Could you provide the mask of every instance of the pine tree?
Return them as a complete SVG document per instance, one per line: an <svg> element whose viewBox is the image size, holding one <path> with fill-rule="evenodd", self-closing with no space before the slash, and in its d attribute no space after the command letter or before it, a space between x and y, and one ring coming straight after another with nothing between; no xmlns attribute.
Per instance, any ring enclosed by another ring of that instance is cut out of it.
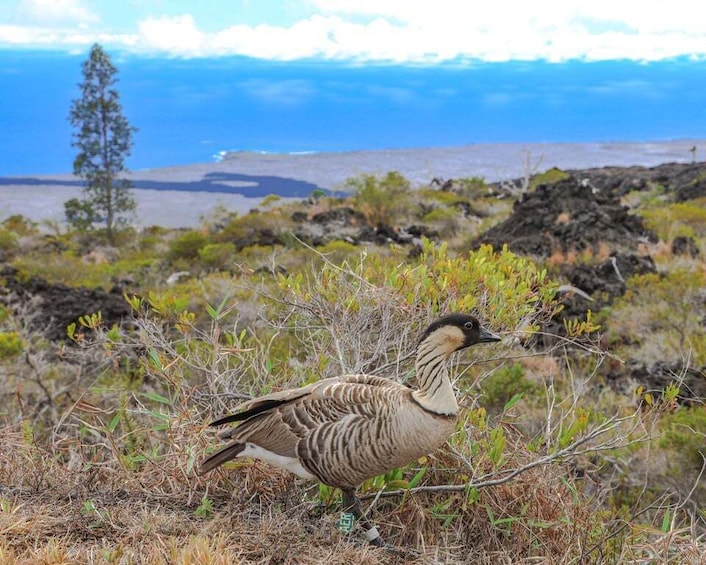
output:
<svg viewBox="0 0 706 565"><path fill-rule="evenodd" d="M136 208L136 203L131 193L131 183L121 176L126 172L125 159L130 153L133 144L132 135L136 130L123 115L118 92L115 87L117 71L109 56L100 45L94 44L82 69L84 80L80 85L81 97L72 102L69 120L75 129L72 145L78 149L73 165L73 173L85 180L83 199L71 199L65 203L66 216L70 224L80 229L88 229L96 223L105 223L107 240L112 244L118 227L125 224Z"/></svg>

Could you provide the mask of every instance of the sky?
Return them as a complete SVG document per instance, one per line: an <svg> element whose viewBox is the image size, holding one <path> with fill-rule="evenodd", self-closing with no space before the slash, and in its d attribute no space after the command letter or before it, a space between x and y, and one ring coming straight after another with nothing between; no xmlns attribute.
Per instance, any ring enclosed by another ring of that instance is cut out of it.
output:
<svg viewBox="0 0 706 565"><path fill-rule="evenodd" d="M624 0L299 0L0 0L0 49L37 49L84 53L95 41L111 50L153 57L197 58L237 55L277 61L305 59L410 64L475 61L493 62L541 60L551 62L625 60L645 62L677 58L706 59L706 19L695 0L644 0L640 3Z"/></svg>

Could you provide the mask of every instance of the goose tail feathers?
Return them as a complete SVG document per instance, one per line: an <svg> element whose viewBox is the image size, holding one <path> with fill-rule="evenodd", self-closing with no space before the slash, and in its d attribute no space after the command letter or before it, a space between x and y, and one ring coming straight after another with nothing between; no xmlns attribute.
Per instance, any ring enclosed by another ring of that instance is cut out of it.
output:
<svg viewBox="0 0 706 565"><path fill-rule="evenodd" d="M217 467L235 458L245 449L245 444L238 441L227 445L222 449L207 458L199 467L197 471L198 475L204 475Z"/></svg>

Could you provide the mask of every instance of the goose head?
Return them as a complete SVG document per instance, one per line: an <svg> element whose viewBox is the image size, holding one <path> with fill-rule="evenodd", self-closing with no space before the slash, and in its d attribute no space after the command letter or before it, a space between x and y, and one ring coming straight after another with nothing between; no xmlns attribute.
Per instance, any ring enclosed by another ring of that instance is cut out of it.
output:
<svg viewBox="0 0 706 565"><path fill-rule="evenodd" d="M422 335L419 341L420 349L423 345L425 349L430 346L443 351L449 355L454 352L479 343L485 343L501 341L500 337L482 326L478 319L470 315L457 313L440 318L433 322Z"/></svg>

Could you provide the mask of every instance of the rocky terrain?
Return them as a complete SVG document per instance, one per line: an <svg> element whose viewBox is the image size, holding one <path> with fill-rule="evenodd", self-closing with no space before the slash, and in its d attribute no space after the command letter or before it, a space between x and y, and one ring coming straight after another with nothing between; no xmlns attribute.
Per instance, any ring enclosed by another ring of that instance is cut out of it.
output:
<svg viewBox="0 0 706 565"><path fill-rule="evenodd" d="M52 284L40 277L32 276L28 277L18 276L18 270L8 265L0 266L0 277L3 281L2 290L5 296L0 296L0 302L6 302L16 310L34 305L42 314L29 320L29 329L38 332L51 341L63 341L67 338L66 329L69 324L77 322L80 317L86 314L100 311L105 322L110 326L121 323L130 317L132 311L123 296L123 290L117 286L108 292L98 288L74 288L61 284Z"/></svg>
<svg viewBox="0 0 706 565"><path fill-rule="evenodd" d="M706 163L687 164L669 163L653 167L608 167L566 171L558 181L539 185L519 195L508 218L484 232L472 245L487 243L499 248L506 245L516 253L546 259L556 253L591 251L598 255L600 247L608 246L609 257L595 265L579 264L561 269L563 280L580 292L568 295L563 316L576 317L607 304L626 291L626 279L635 274L655 272L655 266L650 256L639 251L640 245L657 241L656 235L644 226L641 219L619 200L630 192L662 186L668 201L681 201L706 196ZM49 339L63 339L65 326L83 313L100 309L109 325L129 313L122 297L123 288L117 287L109 293L96 289L74 289L61 285L51 285L37 278L19 281L13 269L6 266L0 274L7 282L7 287L21 302L33 297L44 302L49 321L43 329ZM312 214L298 213L292 218L297 225L292 234L314 247L338 240L358 245L395 243L409 246L412 254L422 235L435 240L439 236L435 230L420 223L405 226L369 225L363 215L352 208L344 206ZM256 223L233 242L238 251L253 245L266 246L283 243L282 236L270 227ZM695 255L700 252L691 238L677 238L673 243L675 254ZM453 190L454 180L450 179L444 183L433 183L439 191ZM489 184L490 190L501 194L501 184ZM465 208L473 214L473 202L466 202ZM521 178L513 186L520 186Z"/></svg>
<svg viewBox="0 0 706 565"><path fill-rule="evenodd" d="M629 209L620 203L618 196L610 191L592 186L579 170L570 177L552 184L540 184L535 191L523 194L515 204L511 217L489 230L478 239L478 243L488 243L498 248L507 243L514 252L546 258L555 252L580 251L596 248L602 242L617 250L635 249L640 242L655 241L657 237L644 228L639 217L630 214Z"/></svg>
<svg viewBox="0 0 706 565"><path fill-rule="evenodd" d="M628 167L606 167L583 170L567 170L567 172L587 183L596 190L609 193L619 197L633 191L643 191L656 184L661 185L673 201L679 202L706 196L706 181L703 163L666 163L653 167L632 166Z"/></svg>

